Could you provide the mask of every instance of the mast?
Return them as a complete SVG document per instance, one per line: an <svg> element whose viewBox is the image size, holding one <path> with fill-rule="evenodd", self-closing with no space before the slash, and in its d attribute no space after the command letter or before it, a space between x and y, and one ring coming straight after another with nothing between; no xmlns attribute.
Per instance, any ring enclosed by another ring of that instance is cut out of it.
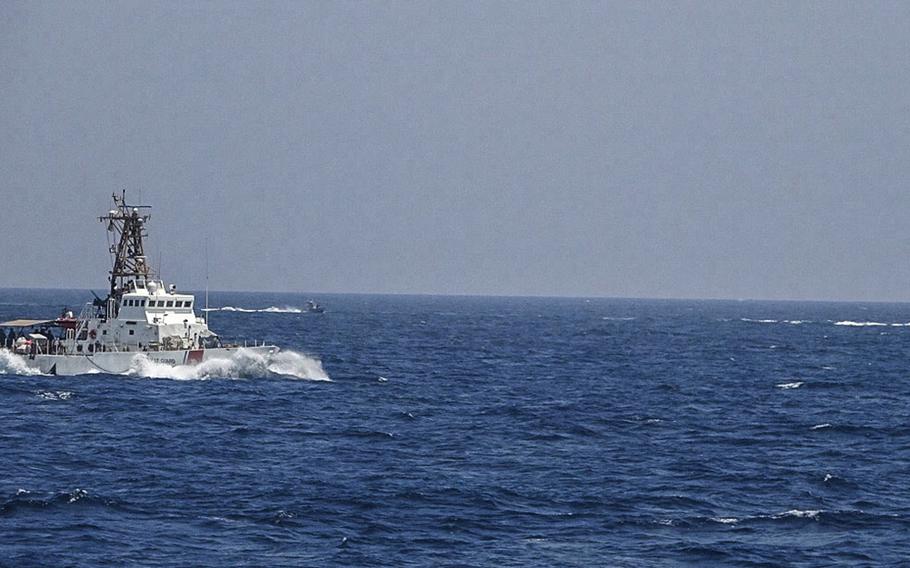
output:
<svg viewBox="0 0 910 568"><path fill-rule="evenodd" d="M109 298L117 300L122 296L129 281L147 281L153 273L145 258L143 238L148 236L143 226L150 219L150 215L141 213L141 210L150 209L150 206L138 205L128 205L125 200L125 189L120 196L113 194L114 207L107 215L99 217L100 222L108 222L108 230L116 235L117 244L110 246L110 253L114 255L113 266L109 277L110 287Z"/></svg>

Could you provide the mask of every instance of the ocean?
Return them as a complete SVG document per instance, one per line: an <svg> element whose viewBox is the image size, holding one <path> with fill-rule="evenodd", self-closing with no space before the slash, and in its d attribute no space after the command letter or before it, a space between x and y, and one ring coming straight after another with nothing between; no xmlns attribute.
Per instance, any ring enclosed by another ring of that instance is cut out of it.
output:
<svg viewBox="0 0 910 568"><path fill-rule="evenodd" d="M0 353L0 566L706 566L878 566L906 564L910 549L910 312L908 304L338 295L312 296L327 308L324 314L300 313L308 294L212 293L211 327L226 337L272 342L293 352L282 368L242 358L202 369L167 369L138 364L133 375L25 376L16 358ZM64 304L74 308L91 297L86 291L0 290L0 321L22 316L55 317Z"/></svg>

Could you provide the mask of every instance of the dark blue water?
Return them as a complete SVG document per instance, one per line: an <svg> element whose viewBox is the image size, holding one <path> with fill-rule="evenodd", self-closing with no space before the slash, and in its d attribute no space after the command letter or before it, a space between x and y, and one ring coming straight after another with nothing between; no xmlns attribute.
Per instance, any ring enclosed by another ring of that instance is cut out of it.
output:
<svg viewBox="0 0 910 568"><path fill-rule="evenodd" d="M839 323L910 323L910 305L366 296L318 296L328 311L318 314L216 312L211 326L226 335L261 338L320 358L331 383L267 374L259 378L188 380L114 376L30 377L0 373L0 565L283 566L319 565L458 566L897 565L910 554L910 327ZM82 293L0 290L0 317L56 315L61 304L84 299ZM216 294L211 303L239 307L302 306L305 296Z"/></svg>

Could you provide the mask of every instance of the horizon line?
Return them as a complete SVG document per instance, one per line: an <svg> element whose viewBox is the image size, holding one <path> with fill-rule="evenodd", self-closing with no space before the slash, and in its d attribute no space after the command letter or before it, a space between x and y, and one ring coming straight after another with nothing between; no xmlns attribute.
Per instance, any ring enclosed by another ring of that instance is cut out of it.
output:
<svg viewBox="0 0 910 568"><path fill-rule="evenodd" d="M829 303L862 303L895 304L910 303L910 299L898 300L880 299L876 300L864 299L772 298L695 297L679 296L620 296L598 295L536 294L472 293L397 292L353 292L282 290L265 290L209 289L209 293L280 294L315 295L370 296L407 296L469 298L528 298L551 299L663 301L743 302ZM91 291L95 288L87 287L20 287L0 286L0 290ZM204 288L199 289L183 288L186 292L204 292Z"/></svg>

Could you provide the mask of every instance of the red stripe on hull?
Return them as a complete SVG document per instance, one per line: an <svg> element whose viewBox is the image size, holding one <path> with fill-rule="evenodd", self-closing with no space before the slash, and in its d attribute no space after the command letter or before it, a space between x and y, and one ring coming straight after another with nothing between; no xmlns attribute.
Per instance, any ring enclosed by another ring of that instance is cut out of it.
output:
<svg viewBox="0 0 910 568"><path fill-rule="evenodd" d="M202 362L204 353L202 349L198 350L191 350L187 352L186 360L186 364L194 365Z"/></svg>

